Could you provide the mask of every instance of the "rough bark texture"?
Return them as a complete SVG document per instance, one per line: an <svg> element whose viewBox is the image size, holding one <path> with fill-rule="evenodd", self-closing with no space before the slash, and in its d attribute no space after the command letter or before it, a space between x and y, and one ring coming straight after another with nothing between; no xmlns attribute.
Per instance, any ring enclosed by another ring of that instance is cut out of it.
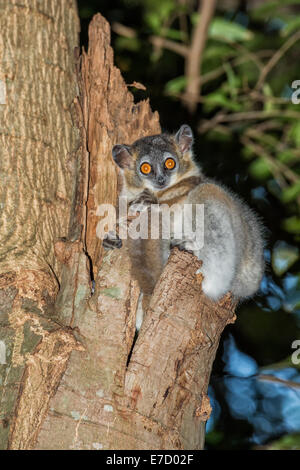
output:
<svg viewBox="0 0 300 470"><path fill-rule="evenodd" d="M59 286L62 265L54 255L54 242L60 237L68 237L68 227L74 198L77 167L76 152L80 143L79 132L72 122L73 102L77 94L73 55L74 48L78 43L79 24L75 0L65 1L10 0L0 4L0 85L6 89L6 102L0 105L0 166L0 203L1 211L0 254L0 336L4 350L0 366L0 448L6 448L9 440L11 448L26 448L35 433L52 394L66 365L66 354L76 343L69 331L58 330L58 325L51 319L51 311Z"/></svg>
<svg viewBox="0 0 300 470"><path fill-rule="evenodd" d="M110 28L106 21L99 15L94 18L89 30L89 48L88 55L83 53L82 60L83 98L86 103L85 126L87 130L87 148L90 155L90 177L89 181L87 229L86 238L87 250L93 262L94 273L96 276L103 255L102 240L96 237L96 228L99 218L96 213L98 207L102 202L116 204L117 196L117 176L116 167L112 159L111 152L112 146L117 143L130 143L138 138L160 132L159 117L157 113L152 113L148 100L135 104L133 96L128 90L118 68L113 65L113 51L110 45Z"/></svg>
<svg viewBox="0 0 300 470"><path fill-rule="evenodd" d="M132 277L126 248L103 254L101 240L96 238L97 208L100 203L116 203L118 174L111 158L111 148L116 142L130 143L139 137L160 132L158 113L152 113L148 102L135 103L113 61L108 24L101 15L95 16L89 28L89 51L83 53L77 65L79 98L75 101L82 145L79 150L79 133L71 120L69 107L76 95L73 48L77 43L78 20L73 2L45 2L38 2L8 3L6 14L11 26L1 25L2 42L9 45L10 54L3 63L9 71L8 102L0 111L11 119L1 136L9 163L2 177L10 176L3 199L7 207L4 217L2 277L0 282L1 339L6 347L6 363L2 364L0 448L21 449L197 449L203 447L205 424L210 408L206 393L212 364L221 333L227 322L233 320L232 305L228 299L216 306L202 295L199 280L195 274L200 262L190 254L174 250L154 291L146 319L134 345L135 315L139 291L136 281ZM49 84L45 68L43 86L39 82L45 64L54 73ZM23 124L16 132L11 114L17 116ZM28 68L19 76L25 54L28 54ZM30 85L37 88L30 96L22 91ZM91 295L91 270L95 280L95 293ZM49 143L49 158L45 159L44 141ZM39 110L44 113L45 122L36 121ZM46 125L41 143L39 131L42 125ZM44 60L44 55L58 54ZM48 36L39 43L38 37ZM18 234L14 239L13 226ZM23 103L27 98L28 108Z"/></svg>
<svg viewBox="0 0 300 470"><path fill-rule="evenodd" d="M201 282L195 273L201 265L200 261L189 253L173 249L166 267L157 284L151 299L147 315L134 348L125 378L125 404L133 412L126 432L132 434L131 444L133 448L178 449L202 449L204 444L205 424L210 414L210 407L207 392L208 383L220 336L226 324L235 320L229 295L218 304L213 303L202 294Z"/></svg>

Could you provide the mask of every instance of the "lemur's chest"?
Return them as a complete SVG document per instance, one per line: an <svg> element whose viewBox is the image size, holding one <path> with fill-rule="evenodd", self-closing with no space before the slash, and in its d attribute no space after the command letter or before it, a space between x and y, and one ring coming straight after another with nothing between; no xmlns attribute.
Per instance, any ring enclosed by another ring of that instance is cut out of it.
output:
<svg viewBox="0 0 300 470"><path fill-rule="evenodd" d="M165 190L161 191L157 195L162 215L163 226L163 233L164 231L164 226L168 232L169 229L171 238L181 238L184 230L184 222L191 230L192 218L191 207L188 207L187 200L188 202L188 196L191 190L195 188L200 182L200 177L190 177L181 181L175 185Z"/></svg>
<svg viewBox="0 0 300 470"><path fill-rule="evenodd" d="M180 181L176 184L168 188L157 193L157 197L160 204L166 204L170 207L174 205L174 204L178 204L179 207L184 205L191 190L201 183L201 178L197 176L193 176L184 179Z"/></svg>

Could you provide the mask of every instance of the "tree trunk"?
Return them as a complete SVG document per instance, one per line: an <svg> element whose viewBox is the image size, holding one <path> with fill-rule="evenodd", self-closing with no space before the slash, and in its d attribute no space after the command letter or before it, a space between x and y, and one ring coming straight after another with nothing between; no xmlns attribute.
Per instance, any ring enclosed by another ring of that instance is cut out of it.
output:
<svg viewBox="0 0 300 470"><path fill-rule="evenodd" d="M8 3L1 21L1 79L6 85L6 105L0 105L2 128L1 134L4 170L1 174L3 221L0 271L1 275L0 294L2 364L0 448L18 449L203 449L205 424L211 410L206 393L212 365L223 327L234 318L230 297L217 305L205 298L201 291L201 284L195 273L201 263L191 254L174 250L152 296L145 321L135 344L135 318L139 289L132 276L126 248L103 254L101 240L96 237L97 207L102 203L117 203L118 175L111 157L111 147L118 142L131 142L140 137L160 132L158 114L152 112L147 101L136 104L113 61L109 26L100 14L95 16L89 28L89 50L77 59L77 69L73 66L74 50L78 40L78 19L74 2L65 0L61 2L43 0L37 6L34 2ZM94 294L90 286L93 276L95 280Z"/></svg>
<svg viewBox="0 0 300 470"><path fill-rule="evenodd" d="M26 448L30 446L48 408L49 401L66 367L69 354L76 344L72 334L53 320L52 311L61 281L62 263L55 257L54 244L59 237L69 237L69 226L75 194L78 163L77 150L80 144L80 133L71 120L75 110L73 103L77 93L74 69L73 51L78 42L79 23L75 1L46 1L13 0L0 3L0 77L2 89L6 89L6 100L0 107L1 170L0 176L1 233L0 250L0 336L3 352L1 360L0 403L1 420L0 433L0 448Z"/></svg>

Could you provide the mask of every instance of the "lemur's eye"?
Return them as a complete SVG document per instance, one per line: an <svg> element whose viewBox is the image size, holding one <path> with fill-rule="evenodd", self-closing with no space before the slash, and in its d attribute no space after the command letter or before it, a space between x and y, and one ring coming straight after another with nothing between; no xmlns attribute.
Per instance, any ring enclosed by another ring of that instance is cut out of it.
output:
<svg viewBox="0 0 300 470"><path fill-rule="evenodd" d="M168 158L165 162L165 167L170 170L174 168L176 164L174 159L170 158Z"/></svg>
<svg viewBox="0 0 300 470"><path fill-rule="evenodd" d="M148 163L143 163L140 168L141 172L146 175L150 173L152 169L151 165Z"/></svg>

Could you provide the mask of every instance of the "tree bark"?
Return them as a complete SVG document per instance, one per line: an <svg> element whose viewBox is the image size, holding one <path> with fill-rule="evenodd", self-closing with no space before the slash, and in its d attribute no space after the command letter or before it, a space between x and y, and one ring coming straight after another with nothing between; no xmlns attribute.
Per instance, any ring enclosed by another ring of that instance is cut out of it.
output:
<svg viewBox="0 0 300 470"><path fill-rule="evenodd" d="M1 68L6 70L7 103L0 110L6 118L6 130L0 134L5 152L5 171L0 178L8 180L2 198L4 205L4 226L0 272L1 337L6 353L2 366L0 448L16 449L203 449L205 426L211 408L206 393L212 365L221 334L226 324L234 320L233 306L228 296L218 304L211 303L201 292L201 280L195 274L201 262L190 254L174 250L152 296L145 321L135 343L135 318L139 289L131 273L130 261L125 247L104 254L101 241L96 235L97 207L102 203L117 204L118 176L111 157L111 147L117 143L131 142L140 137L160 132L158 114L152 112L147 100L136 104L113 61L109 26L101 15L96 15L89 27L89 50L78 58L76 72L73 63L73 50L78 40L78 20L74 2L58 2L21 3L10 2L5 13L11 27L1 24L1 43L5 45ZM94 293L91 281L95 277Z"/></svg>
<svg viewBox="0 0 300 470"><path fill-rule="evenodd" d="M80 144L79 132L72 122L73 102L76 95L76 77L74 69L73 51L78 42L79 23L75 1L46 1L13 0L0 3L0 86L6 90L6 101L0 105L1 138L0 181L1 228L0 237L0 338L3 350L0 367L0 448L28 448L47 409L50 397L54 391L66 366L69 353L76 345L76 341L67 329L61 328L54 322L51 314L60 284L62 265L55 256L54 245L57 238L69 236L69 224L76 187L77 163L77 150Z"/></svg>

